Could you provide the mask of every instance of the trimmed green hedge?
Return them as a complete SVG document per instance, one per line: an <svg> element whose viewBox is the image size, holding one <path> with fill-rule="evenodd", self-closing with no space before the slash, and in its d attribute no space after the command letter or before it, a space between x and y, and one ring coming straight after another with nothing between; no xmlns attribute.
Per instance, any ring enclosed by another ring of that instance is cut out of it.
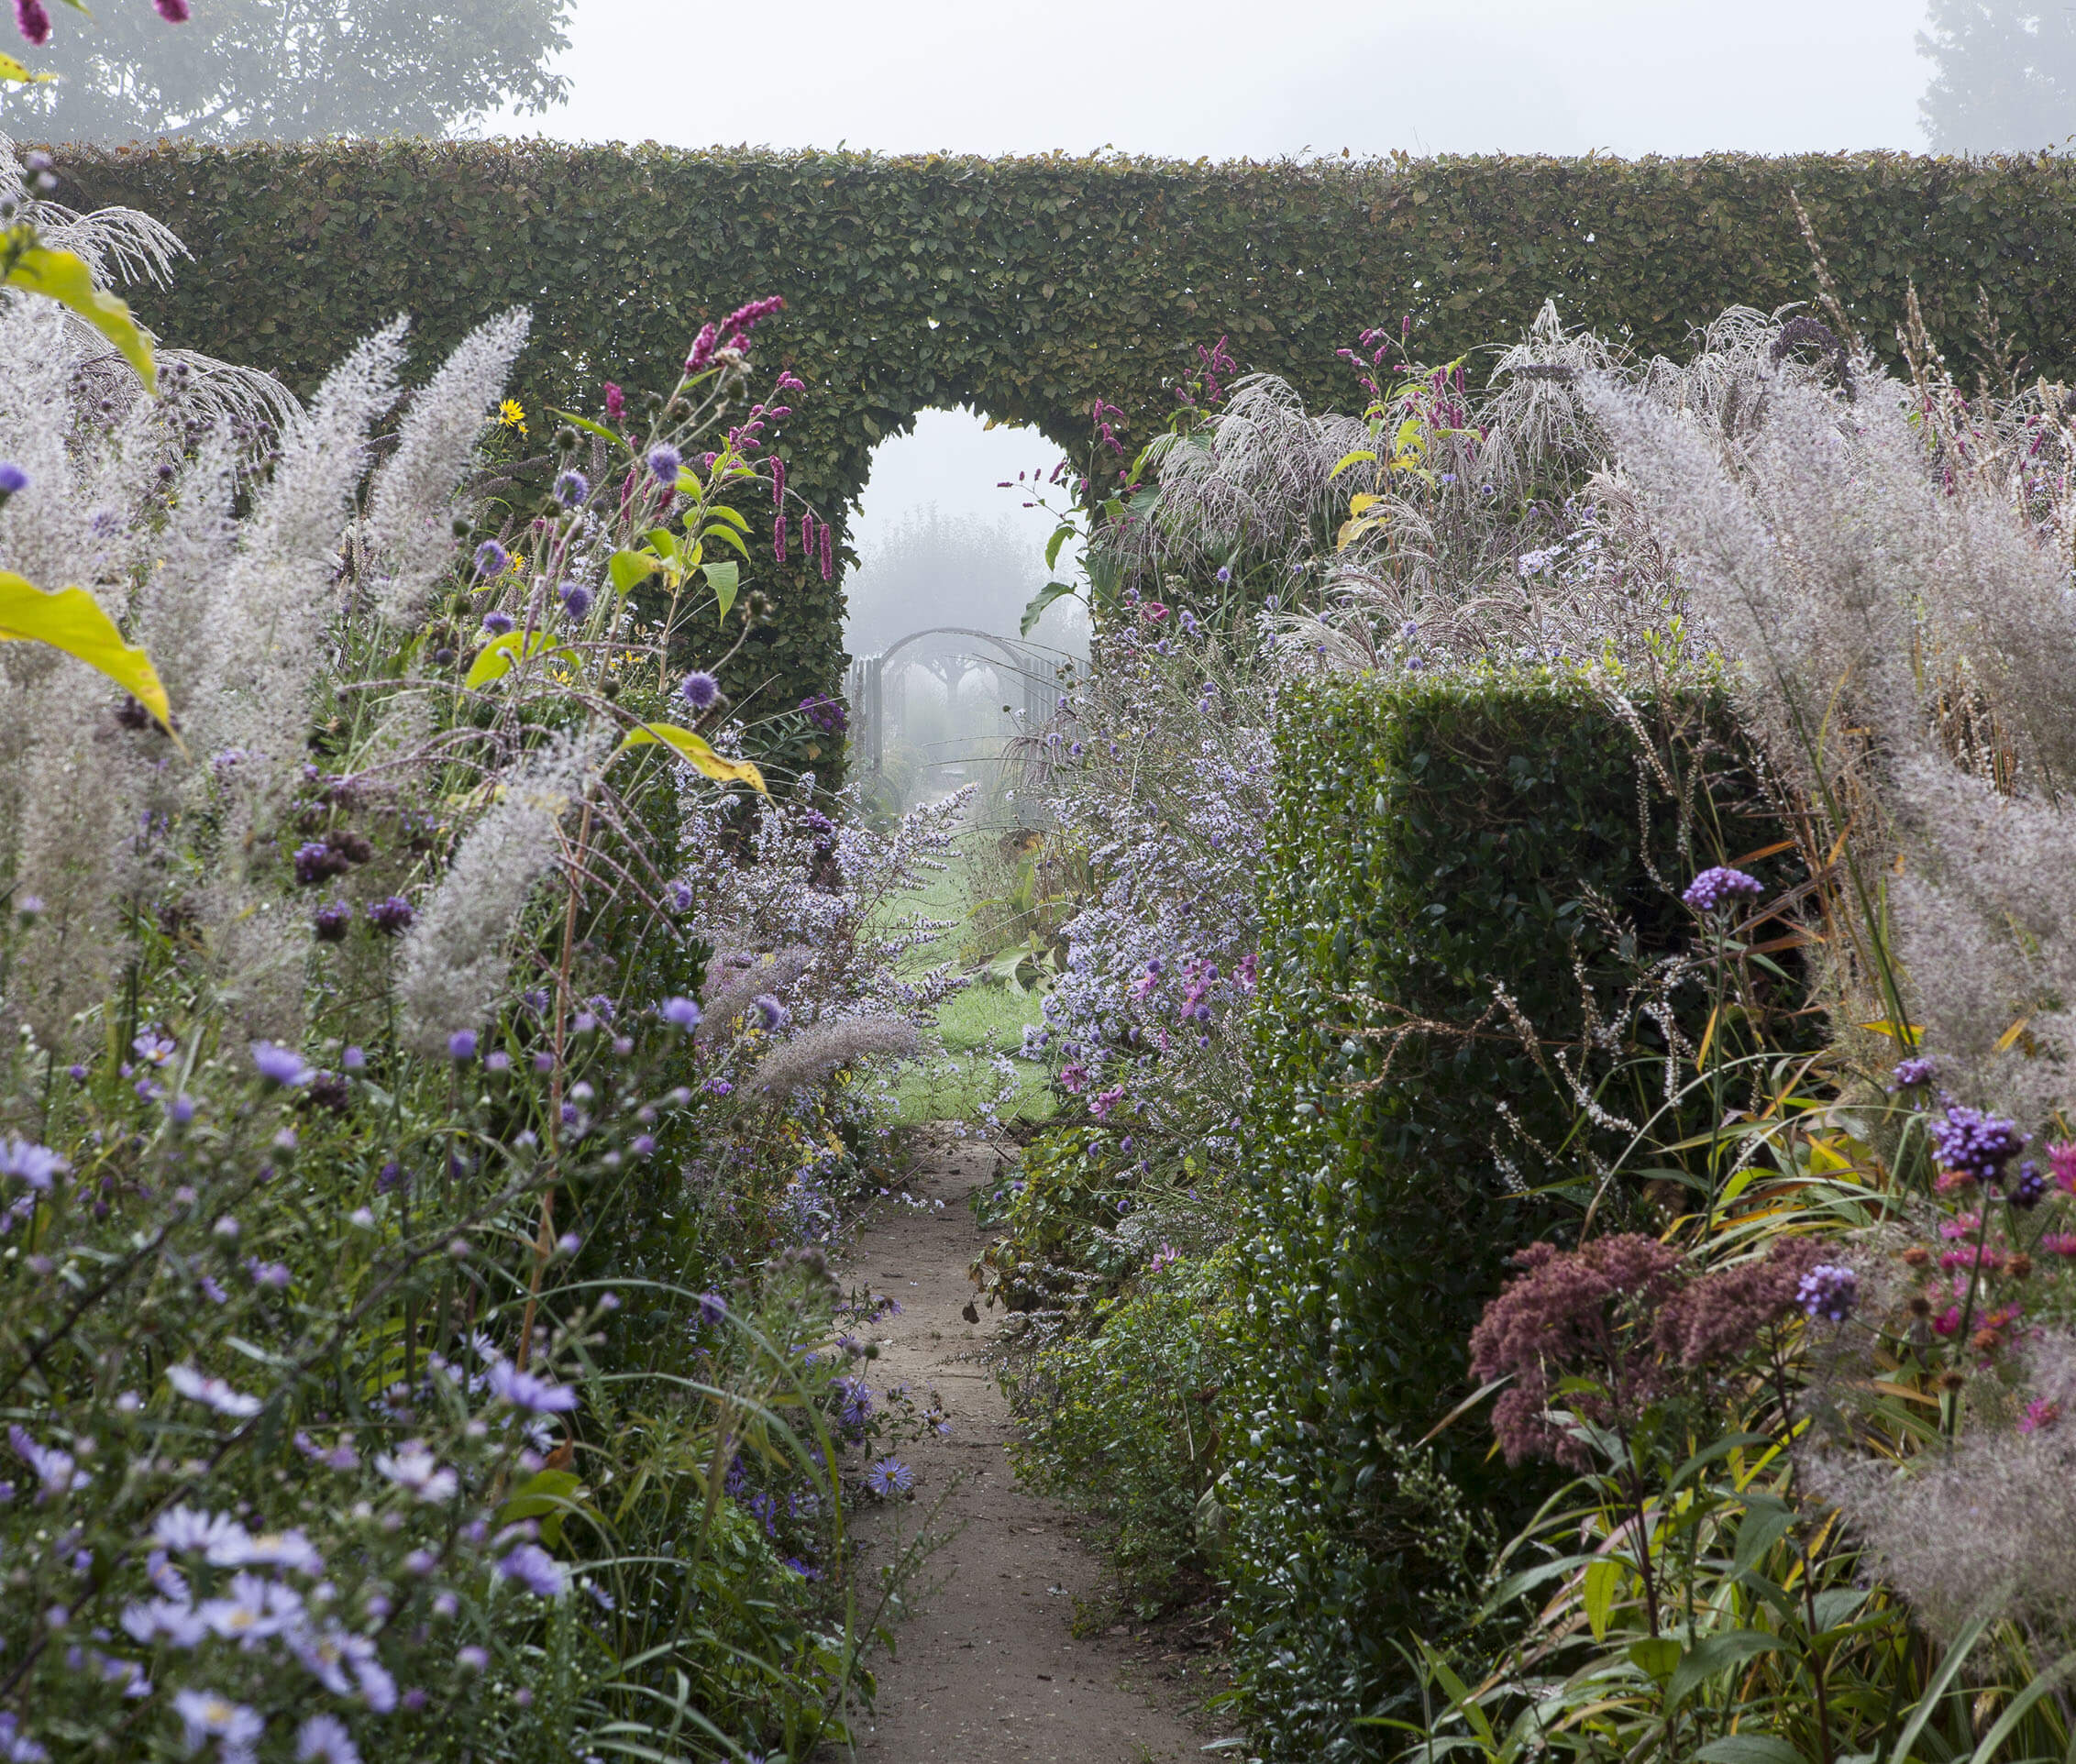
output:
<svg viewBox="0 0 2076 1764"><path fill-rule="evenodd" d="M1981 288L2012 346L2054 376L2076 364L2065 308L2076 265L2076 186L2067 160L1930 160L1894 154L1637 160L1509 158L1274 164L635 149L527 143L397 141L58 151L61 200L83 206L127 203L172 225L196 255L170 290L133 290L143 316L172 342L272 369L306 390L355 338L404 310L437 352L491 313L528 303L536 326L519 374L524 402L596 409L603 380L649 386L666 380L700 323L753 295L782 293L790 310L758 334L765 364L790 363L810 383L783 446L796 487L842 527L876 443L908 427L920 409L968 402L1079 452L1097 396L1123 407L1126 441L1143 442L1165 422L1194 345L1227 335L1242 365L1287 376L1314 403L1350 406L1362 393L1334 353L1366 326L1415 317L1419 354L1430 361L1516 332L1550 296L1567 314L1668 351L1728 303L1771 306L1814 292L1787 193L1798 189L1873 347L1890 350L1912 280L1949 355L1966 358ZM752 578L779 601L778 619L735 676L777 708L841 681L841 584L771 562L767 547Z"/></svg>
<svg viewBox="0 0 2076 1764"><path fill-rule="evenodd" d="M1724 721L1711 700L1642 705L1632 725L1577 680L1537 673L1476 682L1307 688L1284 699L1277 733L1280 787L1264 887L1256 1087L1247 1112L1257 1187L1242 1361L1248 1370L1228 1409L1247 1443L1231 1480L1232 1610L1248 1692L1272 1739L1270 1757L1386 1758L1397 1751L1386 1730L1351 1725L1386 1707L1408 1679L1397 1646L1446 1638L1466 1587L1461 1551L1477 1527L1507 1537L1551 1483L1491 1458L1481 1411L1413 1450L1468 1392L1467 1337L1515 1249L1571 1229L1623 1135L1593 1131L1494 1002L1502 987L1540 1041L1576 1048L1583 1040L1582 976L1603 1008L1617 1000L1651 957L1685 947L1693 920L1676 896L1694 868L1772 843L1749 773L1707 734ZM1663 1066L1630 1068L1602 1049L1584 1067L1613 1114L1646 1115ZM1667 789L1642 755L1646 732L1660 766L1692 783ZM1357 1031L1414 1023L1395 1046ZM1644 1053L1663 1043L1649 1025L1626 1046ZM1599 1217L1612 1229L1629 1201L1618 1194ZM1691 987L1682 1011L1706 1009Z"/></svg>

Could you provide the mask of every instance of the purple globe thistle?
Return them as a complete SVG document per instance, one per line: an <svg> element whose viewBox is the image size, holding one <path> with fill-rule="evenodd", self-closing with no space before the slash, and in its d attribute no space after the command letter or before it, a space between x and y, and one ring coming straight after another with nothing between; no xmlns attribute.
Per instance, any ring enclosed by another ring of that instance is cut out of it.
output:
<svg viewBox="0 0 2076 1764"><path fill-rule="evenodd" d="M1936 1072L1936 1060L1927 1056L1912 1056L1900 1061L1894 1068L1892 1084L1889 1087L1892 1092L1919 1087L1930 1084Z"/></svg>
<svg viewBox="0 0 2076 1764"><path fill-rule="evenodd" d="M343 900L335 900L318 909L313 915L312 926L314 935L319 942L337 943L344 941L352 921L353 912L349 904Z"/></svg>
<svg viewBox="0 0 2076 1764"><path fill-rule="evenodd" d="M477 1052L478 1041L476 1033L469 1030L460 1030L448 1036L447 1046L449 1057L457 1063L464 1063L473 1059Z"/></svg>
<svg viewBox="0 0 2076 1764"><path fill-rule="evenodd" d="M295 1050L260 1040L250 1045L250 1053L255 1068L261 1078L271 1085L293 1087L306 1084L315 1074Z"/></svg>
<svg viewBox="0 0 2076 1764"><path fill-rule="evenodd" d="M713 1290L701 1295L699 1303L701 1320L703 1325L711 1327L719 1324L726 1317L728 1311L727 1302L723 1295Z"/></svg>
<svg viewBox="0 0 2076 1764"><path fill-rule="evenodd" d="M2018 1154L2027 1141L2012 1121L1957 1104L1947 1107L1943 1119L1932 1122L1929 1136L1941 1166L1989 1185L2001 1181L2004 1166Z"/></svg>
<svg viewBox="0 0 2076 1764"><path fill-rule="evenodd" d="M2048 1181L2033 1162L2028 1160L2021 1163L2008 1193L2008 1200L2013 1207L2024 1210L2030 1210L2048 1196L2049 1185Z"/></svg>
<svg viewBox="0 0 2076 1764"><path fill-rule="evenodd" d="M588 613L592 604L592 596L590 590L580 583L570 582L564 585L559 597L567 617L573 623L581 621Z"/></svg>
<svg viewBox="0 0 2076 1764"><path fill-rule="evenodd" d="M1739 896L1757 896L1763 892L1762 885L1749 874L1725 866L1715 866L1702 872L1695 877L1682 896L1683 902L1696 911L1707 913L1728 906Z"/></svg>
<svg viewBox="0 0 2076 1764"><path fill-rule="evenodd" d="M669 488L675 489L681 464L681 456L677 448L667 444L661 444L651 449L647 456L646 463L651 473L658 481Z"/></svg>
<svg viewBox="0 0 2076 1764"><path fill-rule="evenodd" d="M513 631L515 627L515 623L510 615L501 611L492 611L485 615L481 623L481 629L494 636L501 636Z"/></svg>
<svg viewBox="0 0 2076 1764"><path fill-rule="evenodd" d="M1819 1263L1802 1277L1797 1289L1797 1302L1808 1317L1838 1324L1849 1318L1858 1300L1859 1278L1852 1269L1839 1264Z"/></svg>
<svg viewBox="0 0 2076 1764"><path fill-rule="evenodd" d="M666 999L658 1008L659 1014L665 1021L681 1030L692 1030L700 1024L703 1014L700 1006L689 998L674 996Z"/></svg>
<svg viewBox="0 0 2076 1764"><path fill-rule="evenodd" d="M510 556L503 546L495 539L484 539L477 548L473 557L473 567L478 577L486 579L493 579L503 574L510 565Z"/></svg>
<svg viewBox="0 0 2076 1764"><path fill-rule="evenodd" d="M370 903L365 910L370 925L379 933L390 936L399 935L410 928L414 919L414 909L410 901L402 896L392 895L381 900Z"/></svg>
<svg viewBox="0 0 2076 1764"><path fill-rule="evenodd" d="M590 492L590 484L584 474L574 469L568 469L561 472L555 480L552 492L555 501L566 508L572 508L584 502Z"/></svg>
<svg viewBox="0 0 2076 1764"><path fill-rule="evenodd" d="M665 898L671 910L680 913L690 910L695 899L694 891L689 884L681 880L672 880L665 887Z"/></svg>
<svg viewBox="0 0 2076 1764"><path fill-rule="evenodd" d="M0 461L0 498L11 496L27 488L30 481L28 475L19 465L10 461Z"/></svg>
<svg viewBox="0 0 2076 1764"><path fill-rule="evenodd" d="M702 670L695 670L687 674L679 685L678 693L696 711L702 711L710 708L720 697L720 686L714 676Z"/></svg>
<svg viewBox="0 0 2076 1764"><path fill-rule="evenodd" d="M773 1033L787 1023L790 1014L785 1006L772 994L758 994L752 1001L753 1008L757 1013L763 1029Z"/></svg>

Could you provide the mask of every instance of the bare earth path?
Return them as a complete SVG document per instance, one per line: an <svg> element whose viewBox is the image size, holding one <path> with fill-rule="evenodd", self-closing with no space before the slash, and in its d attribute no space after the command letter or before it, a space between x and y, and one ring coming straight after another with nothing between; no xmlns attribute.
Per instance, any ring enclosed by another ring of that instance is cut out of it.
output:
<svg viewBox="0 0 2076 1764"><path fill-rule="evenodd" d="M992 1174L997 1154L983 1141L926 1141L907 1188L926 1210L880 1203L861 1228L845 1273L846 1282L894 1295L905 1309L872 1328L881 1351L867 1374L876 1388L908 1383L920 1398L933 1387L941 1396L954 1433L900 1450L916 1472L915 1504L894 1503L860 1517L867 1554L884 1560L956 1476L960 1480L934 1527L958 1534L931 1559L911 1595L918 1612L896 1628L896 1658L879 1660L878 1714L858 1719L857 1758L878 1764L1163 1764L1198 1757L1204 1739L1132 1687L1153 1672L1115 1637L1076 1639L1069 1631L1077 1600L1093 1601L1098 1590L1098 1566L1076 1538L1068 1515L1017 1488L1003 1448L1011 1426L1005 1399L979 1358L994 1329L988 1313L977 1327L961 1317L974 1292L966 1270L987 1239L974 1223L966 1197Z"/></svg>

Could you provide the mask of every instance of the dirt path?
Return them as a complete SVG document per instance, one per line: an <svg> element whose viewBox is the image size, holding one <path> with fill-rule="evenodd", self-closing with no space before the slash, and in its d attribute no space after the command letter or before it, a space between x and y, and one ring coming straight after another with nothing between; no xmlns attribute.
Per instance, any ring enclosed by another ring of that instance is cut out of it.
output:
<svg viewBox="0 0 2076 1764"><path fill-rule="evenodd" d="M868 1375L877 1388L907 1382L920 1397L936 1389L954 1432L900 1450L915 1472L915 1504L893 1503L860 1517L867 1551L883 1560L955 1477L959 1482L935 1523L958 1533L931 1559L912 1595L917 1613L896 1628L896 1657L880 1660L878 1715L858 1720L857 1758L875 1764L1145 1764L1198 1758L1205 1739L1133 1687L1156 1671L1118 1637L1075 1639L1070 1631L1077 1600L1092 1603L1098 1593L1098 1565L1076 1538L1068 1515L1017 1488L1003 1447L1011 1427L1005 1398L978 1358L995 1327L988 1313L977 1327L961 1315L974 1295L966 1270L986 1238L974 1223L966 1197L991 1174L997 1154L982 1142L948 1138L925 1143L907 1187L924 1210L881 1203L861 1229L845 1271L847 1280L895 1296L905 1308L872 1329L882 1349Z"/></svg>

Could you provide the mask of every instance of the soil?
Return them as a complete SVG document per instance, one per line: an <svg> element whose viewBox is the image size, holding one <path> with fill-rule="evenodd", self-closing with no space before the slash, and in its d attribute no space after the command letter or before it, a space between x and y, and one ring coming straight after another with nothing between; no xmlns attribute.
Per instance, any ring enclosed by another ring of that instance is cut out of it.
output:
<svg viewBox="0 0 2076 1764"><path fill-rule="evenodd" d="M1198 1758L1217 1734L1191 1719L1184 1656L1113 1618L1095 1636L1074 1633L1104 1609L1100 1571L1072 1514L1018 1488L1004 1449L1014 1423L986 1359L1000 1314L963 1315L976 1295L966 1271L988 1237L975 1222L967 1197L994 1175L999 1154L983 1140L940 1135L922 1141L915 1168L902 1179L918 1207L880 1201L862 1223L844 1272L845 1283L894 1296L904 1309L871 1328L880 1350L868 1375L878 1388L907 1383L921 1400L935 1390L954 1430L899 1450L916 1475L911 1497L873 1504L857 1526L868 1561L890 1561L922 1526L953 1535L930 1556L908 1591L910 1615L893 1626L895 1652L878 1660L877 1709L856 1717L856 1758L869 1764L1151 1764ZM1244 1756L1221 1747L1209 1756Z"/></svg>

